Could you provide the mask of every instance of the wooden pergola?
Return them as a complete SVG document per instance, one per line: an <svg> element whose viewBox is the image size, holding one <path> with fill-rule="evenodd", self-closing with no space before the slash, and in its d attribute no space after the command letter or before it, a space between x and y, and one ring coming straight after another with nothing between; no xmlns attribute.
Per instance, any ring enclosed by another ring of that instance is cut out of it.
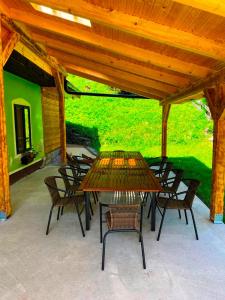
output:
<svg viewBox="0 0 225 300"><path fill-rule="evenodd" d="M210 219L216 223L222 222L224 201L225 173L225 14L225 2L217 0L110 0L32 0L14 0L8 1L0 0L1 23L0 64L1 62L0 86L1 90L0 105L0 211L5 211L8 216L11 212L9 197L9 183L4 104L4 91L2 71L13 49L23 54L38 65L55 78L60 104L60 141L63 161L65 157L64 93L63 78L68 72L150 98L157 99L162 107L162 155L166 155L167 133L167 122L171 105L181 103L206 96L214 123L213 160L213 167Z"/></svg>

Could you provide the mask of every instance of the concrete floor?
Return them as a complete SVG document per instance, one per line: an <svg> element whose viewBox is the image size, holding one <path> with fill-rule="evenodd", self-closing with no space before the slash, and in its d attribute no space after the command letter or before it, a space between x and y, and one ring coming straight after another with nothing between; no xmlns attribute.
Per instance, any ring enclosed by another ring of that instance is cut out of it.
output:
<svg viewBox="0 0 225 300"><path fill-rule="evenodd" d="M143 270L142 266L140 245L135 233L125 233L109 235L106 250L106 260L105 271L101 272L101 253L102 247L99 241L99 229L98 206L95 207L95 214L92 220L91 229L84 239L81 235L77 217L70 208L66 209L59 222L56 221L56 211L53 217L50 234L46 237L45 233L50 204L48 192L43 182L45 176L57 174L57 167L50 166L40 170L14 184L11 189L13 208L14 213L10 219L0 224L0 300L37 300L108 299L143 299L153 300L200 299L205 300L210 299L225 300L225 225L215 225L208 221L209 210L199 199L194 202L194 209L200 240L196 242L190 217L190 225L185 225L184 216L179 221L177 212L169 212L166 218L160 241L156 241L156 232L151 232L148 219L144 217L144 227L143 231L147 265L147 269ZM157 222L157 231L160 219L158 215ZM107 196L102 193L101 197Z"/></svg>

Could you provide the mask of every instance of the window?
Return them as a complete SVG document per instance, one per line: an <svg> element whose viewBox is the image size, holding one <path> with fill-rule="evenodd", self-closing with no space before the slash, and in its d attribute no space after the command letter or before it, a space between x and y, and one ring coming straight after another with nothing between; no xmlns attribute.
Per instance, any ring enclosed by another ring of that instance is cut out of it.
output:
<svg viewBox="0 0 225 300"><path fill-rule="evenodd" d="M15 124L16 140L16 144L17 154L23 153L31 149L32 145L31 144L31 136L30 115L30 107L28 106L21 105L15 104L14 107Z"/></svg>

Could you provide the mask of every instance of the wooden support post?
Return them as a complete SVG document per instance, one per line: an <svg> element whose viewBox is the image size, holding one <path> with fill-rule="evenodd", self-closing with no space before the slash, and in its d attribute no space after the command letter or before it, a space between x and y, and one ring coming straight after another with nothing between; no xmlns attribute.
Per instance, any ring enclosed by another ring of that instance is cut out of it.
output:
<svg viewBox="0 0 225 300"><path fill-rule="evenodd" d="M222 223L223 221L224 200L225 178L225 84L220 84L219 86L212 88L208 88L204 90L205 95L207 99L211 114L214 122L213 145L212 173L212 187L211 194L210 215L210 219L215 223Z"/></svg>
<svg viewBox="0 0 225 300"><path fill-rule="evenodd" d="M4 93L3 70L3 60L1 30L1 21L0 23L0 219L4 219L10 215L11 213L10 195L9 188L9 183L8 160L8 152L6 138L6 119L4 106Z"/></svg>
<svg viewBox="0 0 225 300"><path fill-rule="evenodd" d="M170 109L171 106L168 104L164 104L162 108L162 139L161 150L161 154L162 156L166 156L167 154L167 123L169 115Z"/></svg>
<svg viewBox="0 0 225 300"><path fill-rule="evenodd" d="M53 72L57 89L58 89L59 95L59 111L60 131L60 135L61 155L61 159L62 163L66 163L66 132L65 117L65 113L64 86L64 76L56 70L53 70Z"/></svg>

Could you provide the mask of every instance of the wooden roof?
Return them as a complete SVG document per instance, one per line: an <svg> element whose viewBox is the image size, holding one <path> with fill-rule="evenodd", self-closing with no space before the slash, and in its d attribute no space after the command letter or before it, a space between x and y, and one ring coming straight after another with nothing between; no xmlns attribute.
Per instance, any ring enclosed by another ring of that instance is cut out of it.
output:
<svg viewBox="0 0 225 300"><path fill-rule="evenodd" d="M208 87L224 81L225 55L225 2L218 0L210 0L206 1L198 0L80 0L73 1L69 0L32 0L33 3L89 19L93 26L89 27L35 10L28 0L12 0L8 1L0 0L0 9L3 14L26 32L32 41L38 45L42 50L47 52L48 57L54 57L68 72L145 96L157 99L163 104L168 103L177 103L203 96L203 87Z"/></svg>

